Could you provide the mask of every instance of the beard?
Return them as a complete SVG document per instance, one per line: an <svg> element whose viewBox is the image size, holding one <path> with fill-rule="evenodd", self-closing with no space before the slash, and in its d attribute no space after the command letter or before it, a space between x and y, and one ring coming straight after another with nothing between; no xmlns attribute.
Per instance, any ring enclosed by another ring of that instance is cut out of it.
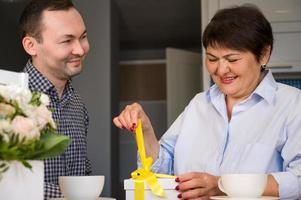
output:
<svg viewBox="0 0 301 200"><path fill-rule="evenodd" d="M74 57L74 56L67 59L66 64L63 71L64 76L69 79L78 75L82 72L82 62L84 59L84 57L78 57L80 56Z"/></svg>
<svg viewBox="0 0 301 200"><path fill-rule="evenodd" d="M82 64L79 65L75 67L73 67L67 66L64 71L64 77L67 79L69 79L78 75L82 72Z"/></svg>

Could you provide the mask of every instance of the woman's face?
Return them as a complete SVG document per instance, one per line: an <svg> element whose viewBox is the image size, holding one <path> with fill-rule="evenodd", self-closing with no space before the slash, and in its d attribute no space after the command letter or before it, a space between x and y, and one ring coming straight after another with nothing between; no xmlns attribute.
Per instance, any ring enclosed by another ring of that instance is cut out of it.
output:
<svg viewBox="0 0 301 200"><path fill-rule="evenodd" d="M235 50L217 47L208 46L206 50L206 65L209 72L213 80L224 94L229 98L240 99L244 99L248 97L254 90L257 86L261 80L261 64L265 64L267 62L259 63L251 52L247 51L246 52Z"/></svg>

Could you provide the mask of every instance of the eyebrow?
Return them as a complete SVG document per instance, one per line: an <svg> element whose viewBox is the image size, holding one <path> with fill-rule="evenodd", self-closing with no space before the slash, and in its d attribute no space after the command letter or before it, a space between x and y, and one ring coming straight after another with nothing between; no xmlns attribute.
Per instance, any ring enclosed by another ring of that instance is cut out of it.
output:
<svg viewBox="0 0 301 200"><path fill-rule="evenodd" d="M225 55L222 57L226 58L232 56L236 56L240 54L237 53L233 53ZM208 55L216 58L218 57L212 54L207 52L206 51L206 55Z"/></svg>
<svg viewBox="0 0 301 200"><path fill-rule="evenodd" d="M74 35L70 34L66 34L61 37L68 38L76 38ZM81 35L80 37L81 37L87 33L86 29Z"/></svg>

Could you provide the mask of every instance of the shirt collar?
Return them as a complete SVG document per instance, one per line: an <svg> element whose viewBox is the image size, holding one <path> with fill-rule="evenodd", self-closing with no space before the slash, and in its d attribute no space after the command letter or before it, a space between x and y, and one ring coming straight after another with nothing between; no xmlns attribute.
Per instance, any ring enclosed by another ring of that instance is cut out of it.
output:
<svg viewBox="0 0 301 200"><path fill-rule="evenodd" d="M264 72L265 74L263 79L257 87L249 97L248 100L250 97L251 99L254 94L259 96L266 100L270 105L273 102L277 88L277 84L275 80L272 75L271 71L269 70L266 72ZM224 95L220 90L216 84L210 87L210 88L207 92L207 98L212 102L220 98L224 98Z"/></svg>
<svg viewBox="0 0 301 200"><path fill-rule="evenodd" d="M29 59L24 69L24 72L27 72L29 75L29 85L30 89L34 91L38 91L42 92L46 94L50 94L54 92L57 93L55 87L43 74L38 71L36 67L32 64L31 60ZM73 88L71 79L69 80L68 80L63 93L62 98L72 96L74 92L74 88Z"/></svg>
<svg viewBox="0 0 301 200"><path fill-rule="evenodd" d="M28 61L24 69L24 71L28 73L29 75L29 86L31 90L38 91L42 92L46 94L49 94L49 91L55 88L53 84L44 76L34 67L30 59Z"/></svg>
<svg viewBox="0 0 301 200"><path fill-rule="evenodd" d="M276 93L276 91L278 87L276 82L273 76L271 71L269 69L266 73L265 71L265 76L261 82L260 83L255 90L252 95L255 94L259 95L261 97L266 100L269 104L272 104L274 100Z"/></svg>

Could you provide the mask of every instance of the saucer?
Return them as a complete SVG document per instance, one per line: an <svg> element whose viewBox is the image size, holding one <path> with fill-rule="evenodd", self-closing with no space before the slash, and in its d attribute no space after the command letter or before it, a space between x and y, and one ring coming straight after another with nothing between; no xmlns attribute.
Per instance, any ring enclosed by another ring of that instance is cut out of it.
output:
<svg viewBox="0 0 301 200"><path fill-rule="evenodd" d="M115 200L117 199L105 197L100 197L95 200ZM50 200L69 200L66 198L50 198Z"/></svg>
<svg viewBox="0 0 301 200"><path fill-rule="evenodd" d="M256 198L243 198L237 197L221 196L213 196L211 197L210 198L210 199L215 200L278 200L279 198L280 197L267 196L263 196Z"/></svg>

